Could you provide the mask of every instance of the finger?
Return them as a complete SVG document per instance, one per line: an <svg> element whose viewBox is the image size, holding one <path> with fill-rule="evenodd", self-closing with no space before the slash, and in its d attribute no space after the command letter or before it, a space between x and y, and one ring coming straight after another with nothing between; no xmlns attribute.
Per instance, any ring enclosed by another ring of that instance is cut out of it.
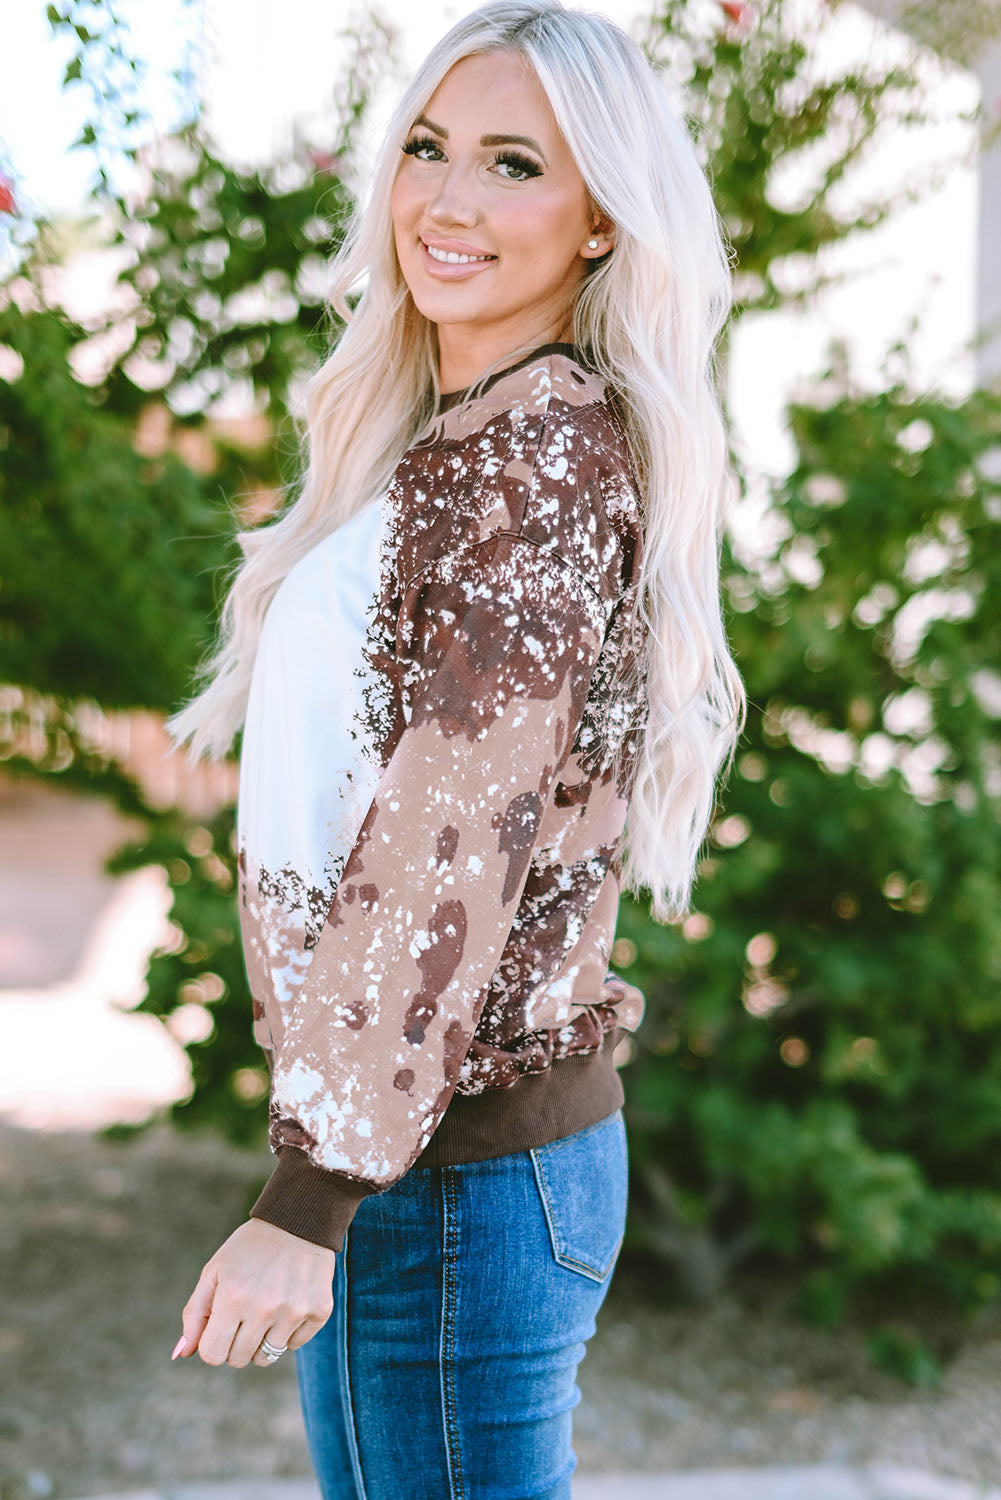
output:
<svg viewBox="0 0 1001 1500"><path fill-rule="evenodd" d="M262 1367L268 1367L277 1361L270 1361L260 1348L265 1336L271 1345L293 1351L303 1346L326 1324L333 1311L332 1283L325 1296L316 1303L312 1312L305 1316L293 1314L275 1317L259 1338L251 1354L250 1362Z"/></svg>
<svg viewBox="0 0 1001 1500"><path fill-rule="evenodd" d="M214 1268L210 1262L203 1269L195 1288L182 1311L182 1327L185 1344L180 1353L180 1357L190 1357L198 1348L201 1336L210 1316L217 1283L217 1276Z"/></svg>
<svg viewBox="0 0 1001 1500"><path fill-rule="evenodd" d="M220 1365L228 1362L232 1346L241 1325L240 1311L231 1297L227 1297L225 1290L217 1290L213 1300L210 1314L199 1339L198 1352L204 1362L211 1365Z"/></svg>
<svg viewBox="0 0 1001 1500"><path fill-rule="evenodd" d="M324 1327L332 1312L332 1304L320 1313L303 1319L284 1341L289 1351L294 1351L304 1346ZM253 1362L266 1367L269 1362L258 1346ZM266 1336L271 1344L281 1348L281 1343L274 1333L269 1330Z"/></svg>
<svg viewBox="0 0 1001 1500"><path fill-rule="evenodd" d="M290 1350L294 1350L300 1348L319 1332L325 1326L330 1314L312 1317L304 1320L295 1331L288 1341Z"/></svg>
<svg viewBox="0 0 1001 1500"><path fill-rule="evenodd" d="M291 1349L292 1344L291 1340L297 1330L286 1321L280 1323L276 1322L269 1327L259 1336L248 1361L266 1369L278 1361L268 1360L262 1348L262 1343L265 1337L272 1347Z"/></svg>
<svg viewBox="0 0 1001 1500"><path fill-rule="evenodd" d="M268 1363L261 1351L262 1340L266 1337L273 1346L280 1348L288 1343L282 1330L295 1325L287 1317L281 1322L266 1315L242 1323L233 1342L227 1363L241 1369L253 1362L264 1365Z"/></svg>
<svg viewBox="0 0 1001 1500"><path fill-rule="evenodd" d="M285 1337L281 1336L277 1326L268 1330L264 1336L271 1345L280 1348L284 1345L289 1352L299 1349L318 1333L328 1319L325 1315L305 1318ZM251 1361L261 1367L266 1368L277 1361L269 1361L259 1344Z"/></svg>

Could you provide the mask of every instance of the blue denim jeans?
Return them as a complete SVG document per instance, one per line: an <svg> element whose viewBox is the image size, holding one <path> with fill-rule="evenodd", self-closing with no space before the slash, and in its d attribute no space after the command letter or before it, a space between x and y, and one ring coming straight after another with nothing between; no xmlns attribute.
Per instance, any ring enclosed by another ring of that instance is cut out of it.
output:
<svg viewBox="0 0 1001 1500"><path fill-rule="evenodd" d="M625 1224L627 1185L626 1135L621 1110L601 1122L539 1148L461 1166L413 1169L391 1188L361 1201L335 1265L333 1313L319 1333L294 1354L308 1443L324 1500L568 1500L575 1459L571 1443L572 1411L581 1398L575 1375L611 1279Z"/></svg>

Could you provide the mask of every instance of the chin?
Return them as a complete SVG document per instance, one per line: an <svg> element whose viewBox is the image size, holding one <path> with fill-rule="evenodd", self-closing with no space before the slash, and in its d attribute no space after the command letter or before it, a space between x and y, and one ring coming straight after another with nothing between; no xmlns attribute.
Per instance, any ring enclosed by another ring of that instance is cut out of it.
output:
<svg viewBox="0 0 1001 1500"><path fill-rule="evenodd" d="M493 301L478 295L464 294L460 285L454 289L446 288L429 292L424 288L418 288L416 294L411 286L411 296L420 313L430 321L458 323L482 318L486 314L496 317L496 308Z"/></svg>

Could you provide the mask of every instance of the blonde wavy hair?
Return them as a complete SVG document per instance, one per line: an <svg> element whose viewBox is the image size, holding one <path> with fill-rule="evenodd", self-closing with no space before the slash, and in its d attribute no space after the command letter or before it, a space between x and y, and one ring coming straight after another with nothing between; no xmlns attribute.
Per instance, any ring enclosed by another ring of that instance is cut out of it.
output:
<svg viewBox="0 0 1001 1500"><path fill-rule="evenodd" d="M699 853L714 811L717 779L730 765L747 710L743 685L728 649L720 600L719 555L728 474L725 425L717 393L717 341L731 306L730 248L688 131L670 108L661 81L638 45L607 17L564 8L559 0L492 0L454 25L425 59L398 105L376 161L367 198L354 215L332 264L330 303L346 323L337 344L306 384L303 476L298 497L276 520L238 535L244 556L224 603L216 647L199 669L200 692L167 721L176 744L190 743L192 756L223 757L243 723L260 629L271 598L291 567L319 541L385 490L400 459L435 414L440 392L435 327L416 309L397 262L390 209L390 190L413 122L453 64L470 55L505 49L521 54L535 70L594 204L615 226L615 246L581 280L570 310L574 340L615 392L645 500L646 526L639 609L646 632L648 717L640 742L623 843L623 889L652 894L652 915L667 922L688 912ZM498 365L513 362L527 347L510 351ZM354 307L348 296L365 282Z"/></svg>

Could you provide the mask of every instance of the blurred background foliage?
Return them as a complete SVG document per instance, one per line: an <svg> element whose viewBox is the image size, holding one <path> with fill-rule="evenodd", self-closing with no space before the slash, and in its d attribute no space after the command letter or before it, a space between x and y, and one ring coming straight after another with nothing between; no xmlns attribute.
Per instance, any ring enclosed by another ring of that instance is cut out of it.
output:
<svg viewBox="0 0 1001 1500"><path fill-rule="evenodd" d="M1001 758L998 747L1001 567L1001 393L979 389L960 402L913 389L904 349L893 350L882 391L857 390L845 347L832 347L828 372L787 411L795 463L768 495L768 538L750 557L728 540L723 561L729 632L749 692L749 722L701 863L694 909L682 924L654 924L644 903L623 898L612 965L647 994L648 1013L624 1070L634 1175L629 1247L658 1287L706 1298L745 1262L796 1276L808 1315L833 1324L852 1302L872 1308L874 1359L914 1380L934 1377L935 1361L912 1335L884 1322L934 1301L968 1315L1001 1295ZM135 74L125 25L107 0L65 0L48 18L78 41L66 81L91 80L95 116L80 140L112 142L145 173L143 191L118 192L104 163L93 184L101 237L121 258L113 309L82 327L51 294L67 233L43 222L0 294L0 341L21 360L20 376L0 381L0 552L17 560L0 584L0 681L7 682L2 749L9 772L57 777L117 802L145 831L111 858L114 871L161 864L172 888L171 942L151 959L144 1010L169 1022L199 1012L188 1046L195 1089L172 1118L263 1144L267 1074L252 1036L234 894L233 806L204 819L150 803L138 782L88 737L89 708L176 708L208 643L234 554L233 529L270 513L295 490L301 454L293 408L299 383L338 332L323 300L323 269L352 203L347 168L389 35L376 16L354 33L333 140L251 173L221 161L197 114L157 149L143 146L138 92L112 83L111 54ZM761 3L750 32L722 5L716 28L695 22L697 8L672 0L650 19L644 45L679 90L736 253L734 318L808 301L835 273L817 268L816 252L871 229L948 169L948 162L847 214L838 187L872 140L930 117L934 79L921 52L910 63L831 69L819 84L812 64L830 20L820 6L806 35L785 0ZM213 404L237 381L251 385L263 421L253 442L214 421ZM97 383L79 380L78 352L96 344L113 350ZM813 189L792 201L781 173L802 160L816 162Z"/></svg>

